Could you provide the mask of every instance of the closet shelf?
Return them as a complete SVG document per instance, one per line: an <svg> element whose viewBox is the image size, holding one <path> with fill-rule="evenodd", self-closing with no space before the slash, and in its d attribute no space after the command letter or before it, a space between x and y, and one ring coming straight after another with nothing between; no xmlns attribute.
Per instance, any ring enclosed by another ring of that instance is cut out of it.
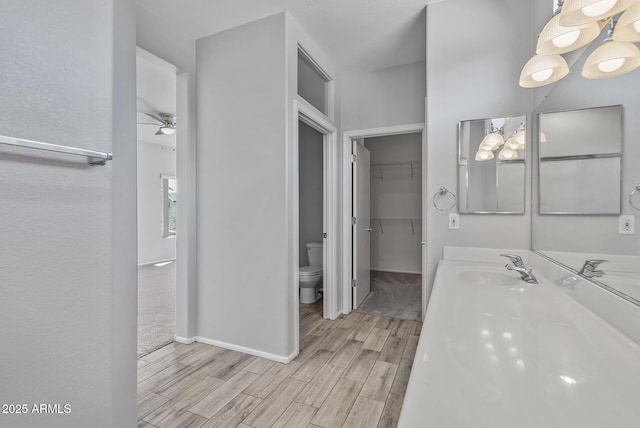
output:
<svg viewBox="0 0 640 428"><path fill-rule="evenodd" d="M421 164L423 162L420 160L407 160L403 161L396 161L376 162L370 163L370 167L378 168L380 174L380 178L384 180L383 171L383 167L398 166L404 167L408 167L411 173L411 177L415 176L414 175L413 167Z"/></svg>
<svg viewBox="0 0 640 428"><path fill-rule="evenodd" d="M412 235L414 235L415 231L414 222L421 226L421 219L419 218L370 218L371 222L377 222L380 230L380 234L384 234L384 229L382 225L383 222L395 222L393 223L402 222L409 222L411 227Z"/></svg>

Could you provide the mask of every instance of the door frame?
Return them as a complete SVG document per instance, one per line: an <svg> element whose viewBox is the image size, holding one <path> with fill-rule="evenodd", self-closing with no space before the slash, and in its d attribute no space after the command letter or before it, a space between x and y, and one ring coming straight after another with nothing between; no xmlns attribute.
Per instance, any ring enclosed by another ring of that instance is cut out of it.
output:
<svg viewBox="0 0 640 428"><path fill-rule="evenodd" d="M422 133L422 162L423 167L422 182L422 242L426 242L426 216L425 203L426 175L424 169L427 163L426 158L427 152L424 123L411 124L347 131L343 133L342 146L343 169L342 174L343 180L342 197L342 270L343 298L342 313L347 314L353 310L353 294L351 287L353 276L353 262L352 257L353 253L352 230L351 220L352 216L353 190L352 165L352 141L357 139L413 133ZM426 245L422 245L422 308L426 307L427 292L426 265Z"/></svg>
<svg viewBox="0 0 640 428"><path fill-rule="evenodd" d="M336 126L322 113L305 100L298 96L293 103L295 126L294 125L292 169L294 186L292 194L293 217L290 241L290 245L293 250L291 256L291 289L294 313L295 355L299 354L299 286L298 282L299 274L299 221L299 146L298 123L301 121L323 134L323 226L326 237L323 241L324 245L323 300L323 318L334 320L338 317L338 260L339 238L338 229L340 214L338 209L340 200L339 196L338 173L340 165L338 158L339 150Z"/></svg>

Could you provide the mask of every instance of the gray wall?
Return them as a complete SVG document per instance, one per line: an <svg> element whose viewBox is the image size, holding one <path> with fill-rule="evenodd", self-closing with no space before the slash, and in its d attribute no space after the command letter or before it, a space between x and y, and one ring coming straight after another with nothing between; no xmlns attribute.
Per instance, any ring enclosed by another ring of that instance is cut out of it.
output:
<svg viewBox="0 0 640 428"><path fill-rule="evenodd" d="M173 148L145 142L138 141L138 164L137 179L138 193L137 197L138 221L138 264L145 264L176 258L176 237L162 238L162 216L164 201L161 191L161 174L176 175L176 154Z"/></svg>
<svg viewBox="0 0 640 428"><path fill-rule="evenodd" d="M503 1L450 0L429 5L427 9L427 115L428 175L425 196L430 201L439 188L444 186L452 190L457 188L457 125L459 121L521 114L531 112L531 92L518 87L520 71L532 52L530 33L530 2L525 0ZM428 202L427 221L427 270L429 290L433 282L436 265L441 258L443 245L501 248L530 248L530 204L525 205L526 215L460 215L460 230L448 230L448 215L440 213ZM456 25L451 25L451 16L456 16ZM529 196L529 184L525 195Z"/></svg>
<svg viewBox="0 0 640 428"><path fill-rule="evenodd" d="M413 223L405 221L381 221L382 229L379 223L372 220L371 251L371 268L377 270L412 273L421 273L422 235L422 163L413 164L413 177L409 165L397 165L377 167L371 166L371 218L386 219L417 219ZM371 163L416 160L422 160L422 133L407 134L367 138L364 144L371 154Z"/></svg>
<svg viewBox="0 0 640 428"><path fill-rule="evenodd" d="M0 291L0 332L6 342L0 357L2 403L30 403L71 404L70 415L0 415L0 425L15 427L39 426L56 427L83 426L106 427L135 425L136 417L136 328L135 119L135 40L132 3L123 0L101 1L62 0L57 2L5 0L0 20L3 35L0 51L1 134L114 153L114 160L105 166L89 166L86 162L63 155L37 153L24 149L0 148L0 182L4 193L0 213L4 221L0 250L2 287Z"/></svg>
<svg viewBox="0 0 640 428"><path fill-rule="evenodd" d="M323 242L323 135L304 123L300 121L299 134L299 179L300 207L299 216L300 232L299 245L300 249L299 266L309 266L305 243L310 242Z"/></svg>
<svg viewBox="0 0 640 428"><path fill-rule="evenodd" d="M281 356L288 356L287 342L288 320L287 305L288 297L287 276L286 181L285 145L287 141L285 15L279 14L201 39L197 41L198 106L198 159L197 168L198 190L198 336L246 347Z"/></svg>

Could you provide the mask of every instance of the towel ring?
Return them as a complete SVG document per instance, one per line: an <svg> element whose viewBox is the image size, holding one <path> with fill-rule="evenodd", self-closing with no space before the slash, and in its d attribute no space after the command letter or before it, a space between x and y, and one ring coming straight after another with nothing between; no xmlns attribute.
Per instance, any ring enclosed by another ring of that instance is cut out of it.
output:
<svg viewBox="0 0 640 428"><path fill-rule="evenodd" d="M438 192L435 193L433 199L433 204L435 208L439 211L444 212L448 212L455 206L457 201L455 194L450 191L445 187L441 187ZM446 196L450 195L452 199L451 204L446 208L442 208L438 206L438 200Z"/></svg>
<svg viewBox="0 0 640 428"><path fill-rule="evenodd" d="M639 184L630 192L629 197L629 203L631 207L637 210L640 210L640 206L634 204L633 202L633 198L635 194L640 192L640 184Z"/></svg>

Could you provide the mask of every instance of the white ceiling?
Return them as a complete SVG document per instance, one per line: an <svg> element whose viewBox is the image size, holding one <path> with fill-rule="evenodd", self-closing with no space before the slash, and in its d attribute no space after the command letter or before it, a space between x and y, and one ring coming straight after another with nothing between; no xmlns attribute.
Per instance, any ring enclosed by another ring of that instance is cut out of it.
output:
<svg viewBox="0 0 640 428"><path fill-rule="evenodd" d="M425 60L425 5L435 0L191 0L187 1L169 0L137 0L139 5L148 9L197 39L283 11L289 11L294 18L331 59L340 70L373 70Z"/></svg>
<svg viewBox="0 0 640 428"><path fill-rule="evenodd" d="M144 113L176 113L176 71L175 67L143 50L138 47L136 64L137 96L137 122L156 123L153 119ZM176 135L155 135L160 125L149 125L137 124L138 141L169 146L175 148L176 144ZM176 127L179 127L179 118L176 118Z"/></svg>

